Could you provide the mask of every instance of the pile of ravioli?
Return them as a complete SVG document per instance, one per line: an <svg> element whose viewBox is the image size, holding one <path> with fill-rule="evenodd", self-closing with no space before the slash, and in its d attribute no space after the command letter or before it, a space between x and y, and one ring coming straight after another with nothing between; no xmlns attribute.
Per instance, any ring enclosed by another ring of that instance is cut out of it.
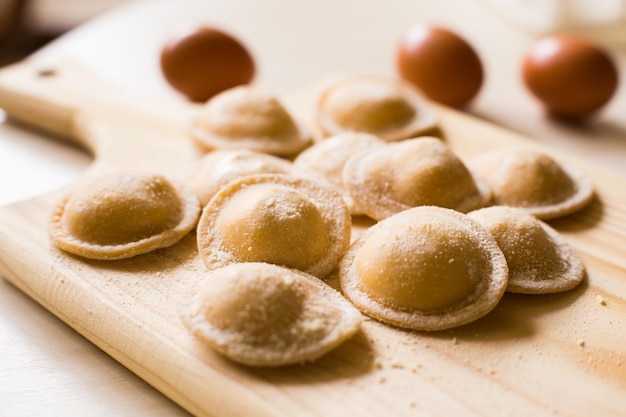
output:
<svg viewBox="0 0 626 417"><path fill-rule="evenodd" d="M49 231L53 243L62 250L89 259L114 260L128 258L173 245L195 229L199 255L206 269L205 276L194 285L192 300L181 300L181 320L200 341L233 361L253 366L278 366L315 360L358 333L364 315L393 326L420 331L444 330L469 323L491 312L505 292L540 294L572 290L586 275L579 255L545 220L568 215L586 206L593 199L593 184L583 172L544 153L524 148L508 148L483 153L465 162L436 135L439 126L434 110L417 90L397 80L371 76L351 76L327 84L317 98L317 106L309 127L297 120L277 98L249 86L232 88L210 99L190 124L190 138L207 151L187 181L174 181L158 173L116 172L89 179L73 188L54 208ZM374 224L357 237L351 235L353 216L369 216ZM327 284L331 276L339 281L339 291Z"/></svg>

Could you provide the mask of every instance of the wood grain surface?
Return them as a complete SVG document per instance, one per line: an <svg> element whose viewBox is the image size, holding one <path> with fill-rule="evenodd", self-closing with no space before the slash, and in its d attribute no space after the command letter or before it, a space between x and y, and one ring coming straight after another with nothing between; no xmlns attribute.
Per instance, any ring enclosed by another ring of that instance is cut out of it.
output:
<svg viewBox="0 0 626 417"><path fill-rule="evenodd" d="M435 333L407 332L366 319L362 331L342 346L312 364L271 369L253 369L234 364L207 349L184 329L178 318L178 308L188 300L189 290L204 274L193 233L173 247L126 260L109 262L84 260L61 252L51 246L46 230L51 208L65 190L0 209L0 274L129 369L189 411L200 416L254 416L425 415L502 416L553 415L578 416L621 416L626 410L626 187L624 181L551 148L542 148L554 156L569 160L587 171L597 187L597 198L588 208L572 216L551 222L581 254L587 270L587 280L575 290L560 294L537 296L506 294L495 310L482 319L459 328ZM122 167L154 170L184 180L200 154L186 134L187 122L194 109L147 103L114 90L69 65L41 68L25 63L0 71L0 106L15 118L85 145L96 159L88 173ZM537 144L523 137L449 109L436 106L447 143L464 158L488 149L522 144L537 148ZM309 111L310 93L285 99L303 115ZM357 232L369 223L355 219Z"/></svg>

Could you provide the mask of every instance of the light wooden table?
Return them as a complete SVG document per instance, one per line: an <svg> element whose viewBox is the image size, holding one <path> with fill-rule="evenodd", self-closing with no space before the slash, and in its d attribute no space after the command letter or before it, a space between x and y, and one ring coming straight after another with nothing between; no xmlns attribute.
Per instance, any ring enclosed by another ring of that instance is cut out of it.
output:
<svg viewBox="0 0 626 417"><path fill-rule="evenodd" d="M438 23L458 31L475 45L485 64L487 77L481 93L467 110L477 116L561 148L626 177L626 81L622 84L615 98L594 121L584 126L566 126L547 119L524 88L519 77L519 62L533 37L515 26L479 1L457 0L434 1L330 0L312 2L285 0L225 0L221 1L147 0L120 8L77 29L39 53L37 59L45 60L68 56L107 78L134 92L159 100L181 100L162 82L157 63L158 50L167 36L181 24L201 22L216 24L236 34L248 44L259 64L258 84L266 90L282 94L299 89L331 74L355 72L393 74L393 49L398 36L404 28L417 21ZM174 416L186 413L96 348L5 281L0 280L0 416L109 416L113 415ZM19 126L0 122L0 204L8 204L58 188L77 178L90 162L89 155ZM607 43L618 59L622 78L626 80L626 44Z"/></svg>

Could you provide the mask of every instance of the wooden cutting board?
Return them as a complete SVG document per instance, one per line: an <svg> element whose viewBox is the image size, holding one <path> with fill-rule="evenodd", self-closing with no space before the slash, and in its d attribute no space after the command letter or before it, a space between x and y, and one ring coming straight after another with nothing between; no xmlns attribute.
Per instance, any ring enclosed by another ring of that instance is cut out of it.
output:
<svg viewBox="0 0 626 417"><path fill-rule="evenodd" d="M361 332L333 352L310 364L271 369L248 368L232 363L209 350L187 332L178 319L178 308L188 301L188 289L206 273L197 253L195 237L192 233L175 246L127 260L109 262L85 260L61 252L49 244L47 225L52 206L65 190L0 209L0 273L74 329L180 405L198 416L451 416L532 416L553 415L576 416L624 416L626 407L626 181L565 155L555 149L541 148L553 155L576 164L590 173L598 190L593 205L574 215L551 222L581 254L587 269L587 281L576 289L562 294L536 296L506 294L495 310L482 319L459 328L433 334L395 329L367 319ZM94 154L94 163L85 175L114 168L142 168L185 180L200 155L185 131L195 108L162 103L146 103L105 84L67 63L43 68L27 61L0 71L0 106L12 117L83 145ZM446 141L464 158L489 149L523 144L537 148L536 142L449 109L437 107ZM309 115L311 94L303 93L284 99L299 115ZM355 232L368 226L357 221Z"/></svg>

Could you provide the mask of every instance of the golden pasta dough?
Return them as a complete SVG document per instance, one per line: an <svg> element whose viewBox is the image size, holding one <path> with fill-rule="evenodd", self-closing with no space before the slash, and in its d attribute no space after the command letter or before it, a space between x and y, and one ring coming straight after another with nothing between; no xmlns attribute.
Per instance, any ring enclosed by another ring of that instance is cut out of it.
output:
<svg viewBox="0 0 626 417"><path fill-rule="evenodd" d="M193 333L212 348L234 361L253 366L278 366L315 360L335 348L359 330L362 315L336 291L319 279L303 272L265 263L235 263L212 271L200 285L195 295L181 313L182 320Z"/></svg>
<svg viewBox="0 0 626 417"><path fill-rule="evenodd" d="M506 290L510 292L533 294L551 293L565 291L575 287L582 281L585 275L584 267L581 259L573 249L558 232L523 209L503 206L493 206L469 213L470 216L488 228L495 238L506 258L509 269L509 282Z"/></svg>
<svg viewBox="0 0 626 417"><path fill-rule="evenodd" d="M351 230L351 217L341 196L330 186L307 179L277 174L259 174L241 178L230 183L219 191L204 209L200 219L197 232L199 253L206 266L213 269L237 262L266 262L304 271L320 278L326 277L335 267L349 246Z"/></svg>
<svg viewBox="0 0 626 417"><path fill-rule="evenodd" d="M353 156L346 162L343 172L343 181L355 203L364 213L376 220L381 220L403 210L416 206L431 205L454 209L464 213L484 206L490 201L490 191L482 181L478 181L461 160L439 139L428 137L421 137L387 144Z"/></svg>
<svg viewBox="0 0 626 417"><path fill-rule="evenodd" d="M281 158L260 152L244 149L237 150L215 150L204 155L197 165L190 180L190 185L197 194L202 206L206 205L213 195L223 186L229 182L241 177L254 174L271 173L288 174L291 170L291 162Z"/></svg>
<svg viewBox="0 0 626 417"><path fill-rule="evenodd" d="M161 175L125 172L120 172L91 179L74 188L69 195L60 201L54 210L50 226L50 234L53 242L61 249L83 257L95 259L118 259L127 258L159 248L170 246L178 241L196 225L200 210L198 199L192 190L180 184L175 184Z"/></svg>
<svg viewBox="0 0 626 417"><path fill-rule="evenodd" d="M191 132L192 137L202 146L207 149L249 149L272 154L286 156L295 155L310 144L311 140L277 98L248 86L239 86L227 90L215 96L208 101L193 121Z"/></svg>
<svg viewBox="0 0 626 417"><path fill-rule="evenodd" d="M579 210L591 202L594 194L592 182L586 174L573 166L562 163L542 152L524 148L509 148L483 153L470 160L468 164L492 189L494 204L510 206L523 208L539 219L550 219L567 215Z"/></svg>
<svg viewBox="0 0 626 417"><path fill-rule="evenodd" d="M434 132L437 128L437 118L424 97L413 87L403 81L374 76L351 76L336 81L327 86L320 95L317 105L317 126L323 136L327 136L348 131L374 134L386 141L394 141Z"/></svg>
<svg viewBox="0 0 626 417"><path fill-rule="evenodd" d="M508 280L508 269L505 257L489 231L466 215L450 209L430 206L424 206L405 210L382 221L373 226L354 242L338 268L342 291L363 313L388 324L418 330L440 330L454 327L476 320L491 311L503 296Z"/></svg>

